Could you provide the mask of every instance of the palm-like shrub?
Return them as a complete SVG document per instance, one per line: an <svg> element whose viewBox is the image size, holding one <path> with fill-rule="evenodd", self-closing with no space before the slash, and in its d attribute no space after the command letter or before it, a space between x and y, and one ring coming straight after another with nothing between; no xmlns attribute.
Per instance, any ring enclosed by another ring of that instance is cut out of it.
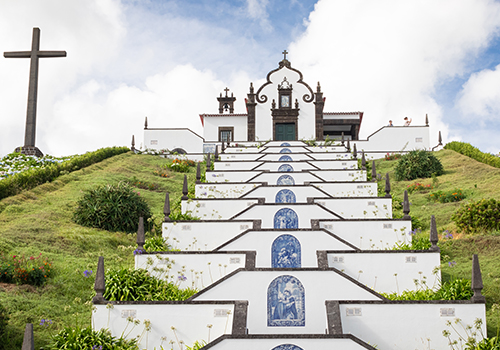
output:
<svg viewBox="0 0 500 350"><path fill-rule="evenodd" d="M430 152L423 150L415 150L409 152L401 157L395 168L396 181L409 180L413 180L419 178L428 178L434 175L438 176L444 173L443 167L440 161Z"/></svg>
<svg viewBox="0 0 500 350"><path fill-rule="evenodd" d="M73 217L75 222L83 226L98 228L110 231L121 231L131 233L137 231L139 217L143 216L146 226L151 215L149 207L145 200L126 183L120 183L117 185L108 185L100 186L85 192L83 196L77 203L77 207Z"/></svg>

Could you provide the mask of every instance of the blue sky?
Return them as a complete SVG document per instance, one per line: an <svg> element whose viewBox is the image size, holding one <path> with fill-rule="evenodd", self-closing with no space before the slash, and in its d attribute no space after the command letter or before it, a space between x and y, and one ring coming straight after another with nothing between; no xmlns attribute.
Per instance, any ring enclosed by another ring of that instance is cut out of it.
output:
<svg viewBox="0 0 500 350"><path fill-rule="evenodd" d="M32 28L36 26L42 30L41 46L42 50L67 50L68 58L42 59L40 65L37 135L37 145L46 153L57 155L74 154L114 145L128 145L134 133L138 147L142 141L144 116L148 116L150 127L187 127L202 133L198 114L217 112L216 97L227 85L237 98L235 112L245 112L244 101L250 82L257 86L282 58L282 50L287 49L293 66L303 72L305 81L314 86L320 80L326 99L325 111L364 111L361 138L367 136L391 119L399 126L405 116L413 118L413 125L423 124L427 112L430 120L431 141L437 143L437 132L442 130L444 141L462 140L494 154L500 151L498 140L500 104L500 37L500 3L492 0L377 0L329 0L307 1L290 0L180 1L112 0L19 0L0 2L0 50L5 51L29 50ZM0 65L0 155L5 155L23 143L29 63L26 59L2 59Z"/></svg>

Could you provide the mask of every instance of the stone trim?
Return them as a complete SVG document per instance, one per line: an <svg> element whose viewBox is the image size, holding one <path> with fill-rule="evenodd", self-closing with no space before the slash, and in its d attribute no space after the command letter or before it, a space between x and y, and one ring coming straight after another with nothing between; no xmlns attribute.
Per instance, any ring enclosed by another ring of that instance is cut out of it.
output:
<svg viewBox="0 0 500 350"><path fill-rule="evenodd" d="M343 334L339 301L326 300L325 303L326 307L327 319L328 334L333 334L338 335Z"/></svg>
<svg viewBox="0 0 500 350"><path fill-rule="evenodd" d="M432 251L428 250L362 250L356 249L358 250L329 250L323 251L327 254L350 254L354 253L359 254L398 254L419 253L428 253L439 254L439 252Z"/></svg>
<svg viewBox="0 0 500 350"><path fill-rule="evenodd" d="M248 301L236 301L234 308L232 331L232 335L245 335L247 332L247 321L248 305Z"/></svg>
<svg viewBox="0 0 500 350"><path fill-rule="evenodd" d="M385 298L381 300L338 300L339 304L386 304L384 305L391 304L423 304L477 304L469 300L390 300Z"/></svg>

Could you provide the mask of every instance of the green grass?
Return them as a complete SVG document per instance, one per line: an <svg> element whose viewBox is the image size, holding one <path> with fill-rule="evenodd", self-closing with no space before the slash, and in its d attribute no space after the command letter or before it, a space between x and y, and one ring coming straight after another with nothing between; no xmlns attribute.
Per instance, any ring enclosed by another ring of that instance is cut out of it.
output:
<svg viewBox="0 0 500 350"><path fill-rule="evenodd" d="M170 192L171 203L177 201L181 196L183 173L170 172L166 179L153 174L166 160L157 156L135 155L129 152L60 177L54 181L0 201L0 251L11 255L23 253L28 256L41 253L53 261L53 275L43 287L0 285L0 301L10 312L6 349L21 348L25 324L30 322L35 324L36 348L47 345L50 335L67 326L87 326L90 322L89 304L84 305L94 295L93 284L98 256L104 256L106 268L126 268L134 266L132 251L136 248L135 235L82 227L72 222L73 210L83 190L99 185L137 180L156 185L154 190L136 189L146 200L157 218L163 218L163 208L165 192ZM483 292L487 300L488 332L493 336L499 323L498 318L491 310L493 304L500 304L500 261L497 257L500 252L500 233L494 232L473 235L461 235L457 238L440 242L443 263L442 272L445 280L452 276L470 279L472 253L479 253L485 288ZM438 177L439 185L432 190L446 191L458 187L467 192L467 200L486 198L500 198L500 170L473 160L450 150L443 150L435 153L444 165L445 174ZM456 235L456 227L451 221L452 215L461 203L435 203L427 199L428 193L416 192L409 196L412 203L410 215L420 218L423 223L424 234L428 234L430 214L436 215L439 234L446 228ZM393 178L393 169L397 161L377 160L377 173L391 173L392 194L402 199L404 190L412 181L395 182ZM41 319L50 319L54 323L47 327L39 325ZM191 168L188 178L191 185L195 180L195 168ZM95 271L88 279L82 274L85 270ZM431 184L432 179L418 179L420 183ZM456 261L457 265L451 269L448 265L448 261Z"/></svg>
<svg viewBox="0 0 500 350"><path fill-rule="evenodd" d="M106 268L133 267L133 251L136 247L136 235L119 232L111 232L79 226L72 221L73 211L82 191L98 185L132 180L134 176L142 181L159 185L155 191L137 189L150 206L157 219L163 218L163 209L165 192L170 192L171 203L178 200L182 194L183 173L170 172L168 179L153 175L153 171L168 161L157 156L135 155L129 152L103 161L88 167L60 177L54 181L0 201L0 251L12 255L23 253L28 256L42 253L53 262L53 276L44 287L35 287L24 285L0 285L0 300L10 314L5 349L21 348L25 324L34 323L36 347L45 346L49 340L49 335L66 326L74 326L78 320L81 327L90 324L89 306L83 304L94 296L93 285L98 256L104 256ZM38 325L41 319L50 319L54 323L48 327ZM191 168L188 177L191 184L195 182L195 168ZM91 270L95 273L89 278L84 277L83 270Z"/></svg>

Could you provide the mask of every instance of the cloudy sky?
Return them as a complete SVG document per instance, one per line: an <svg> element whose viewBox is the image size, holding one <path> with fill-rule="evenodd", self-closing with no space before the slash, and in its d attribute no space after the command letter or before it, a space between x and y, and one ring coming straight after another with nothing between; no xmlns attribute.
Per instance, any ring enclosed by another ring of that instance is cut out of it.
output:
<svg viewBox="0 0 500 350"><path fill-rule="evenodd" d="M405 116L413 118L413 125L424 124L426 112L430 118L432 144L437 143L437 133L442 130L444 141L463 140L491 153L499 153L500 110L500 2L489 0L207 0L0 0L0 51L30 50L33 26L41 28L41 50L67 50L67 58L42 58L40 62L36 145L46 154L67 155L94 150L100 147L130 145L131 137L135 134L137 147L142 143L144 118L148 115L149 127L187 127L202 134L199 113L217 113L217 96L227 85L237 97L235 112L245 113L244 99L251 81L258 86L283 57L281 52L287 48L292 66L302 71L306 82L313 87L319 80L326 98L325 111L363 111L362 139L392 119L399 126ZM0 57L0 157L24 143L29 60Z"/></svg>

